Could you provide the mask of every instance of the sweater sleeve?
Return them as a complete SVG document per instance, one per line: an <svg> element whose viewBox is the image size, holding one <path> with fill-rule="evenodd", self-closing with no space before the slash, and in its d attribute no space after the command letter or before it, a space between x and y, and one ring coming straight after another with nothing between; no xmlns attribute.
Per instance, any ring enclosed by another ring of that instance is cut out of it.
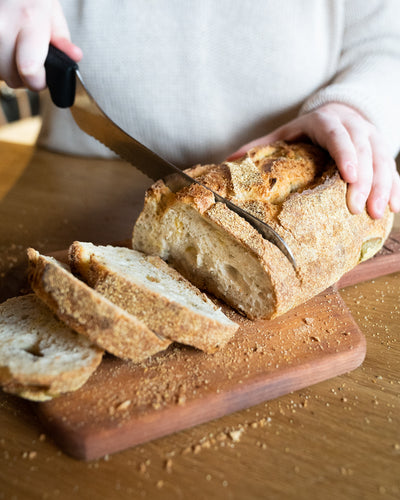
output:
<svg viewBox="0 0 400 500"><path fill-rule="evenodd" d="M335 75L329 84L318 90L306 100L299 113L304 114L330 102L340 102L353 107L378 128L385 138L394 157L400 150L400 0L348 0L345 4L343 39L342 48Z"/></svg>

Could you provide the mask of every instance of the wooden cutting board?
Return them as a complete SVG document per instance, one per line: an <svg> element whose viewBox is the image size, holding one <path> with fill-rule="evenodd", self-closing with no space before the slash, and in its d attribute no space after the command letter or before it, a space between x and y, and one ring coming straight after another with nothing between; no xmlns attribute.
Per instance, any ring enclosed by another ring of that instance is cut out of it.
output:
<svg viewBox="0 0 400 500"><path fill-rule="evenodd" d="M122 361L107 354L98 369L81 389L48 402L36 404L39 415L47 430L65 452L79 459L90 460L140 444L237 411L353 370L362 363L366 352L365 339L334 286L313 299L275 320L249 321L226 307L225 312L241 325L237 335L225 348L211 356L191 348L173 345L165 352L139 364ZM344 286L400 270L400 234L393 234L379 255L359 266L340 281L339 285Z"/></svg>

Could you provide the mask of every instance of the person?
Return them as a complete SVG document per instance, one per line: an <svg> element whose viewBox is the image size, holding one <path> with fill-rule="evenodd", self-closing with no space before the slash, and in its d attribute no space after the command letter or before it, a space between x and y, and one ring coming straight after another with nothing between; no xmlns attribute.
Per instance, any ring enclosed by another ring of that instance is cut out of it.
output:
<svg viewBox="0 0 400 500"><path fill-rule="evenodd" d="M371 217L379 220L388 204L393 212L400 212L400 180L394 159L400 148L399 120L400 116L400 3L396 0L242 0L234 2L228 0L193 2L182 0L159 1L155 0L67 0L0 0L0 77L12 87L24 86L38 92L46 87L44 63L50 42L78 62L88 87L107 114L126 131L163 156L181 166L236 158L252 146L279 140L292 140L305 136L329 151L348 186L347 206L354 215L366 207ZM43 97L43 126L39 141L42 146L67 153L107 156L106 149L79 131L66 111L53 108L46 93Z"/></svg>

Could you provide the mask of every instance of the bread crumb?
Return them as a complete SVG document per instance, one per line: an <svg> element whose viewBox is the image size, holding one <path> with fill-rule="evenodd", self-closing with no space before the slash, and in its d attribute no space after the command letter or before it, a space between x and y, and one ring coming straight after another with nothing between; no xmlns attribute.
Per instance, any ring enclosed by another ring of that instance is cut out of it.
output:
<svg viewBox="0 0 400 500"><path fill-rule="evenodd" d="M184 404L186 401L186 396L184 395L179 395L178 398L178 402L177 400L178 405L184 405Z"/></svg>
<svg viewBox="0 0 400 500"><path fill-rule="evenodd" d="M167 472L170 473L172 472L172 465L173 463L171 459L167 459L164 466Z"/></svg>
<svg viewBox="0 0 400 500"><path fill-rule="evenodd" d="M127 409L130 405L131 404L131 400L125 400L117 405L115 409L117 410L115 411L123 411Z"/></svg>
<svg viewBox="0 0 400 500"><path fill-rule="evenodd" d="M227 439L227 435L223 432L220 432L216 437L217 441L223 441Z"/></svg>
<svg viewBox="0 0 400 500"><path fill-rule="evenodd" d="M228 434L232 441L235 442L239 442L242 434L244 430L245 429L237 429L239 430L230 431Z"/></svg>
<svg viewBox="0 0 400 500"><path fill-rule="evenodd" d="M208 449L211 448L211 442L212 441L209 440L205 441L201 444L202 448Z"/></svg>
<svg viewBox="0 0 400 500"><path fill-rule="evenodd" d="M160 489L164 486L164 482L163 480L158 480L160 481L157 481L156 486L159 490Z"/></svg>

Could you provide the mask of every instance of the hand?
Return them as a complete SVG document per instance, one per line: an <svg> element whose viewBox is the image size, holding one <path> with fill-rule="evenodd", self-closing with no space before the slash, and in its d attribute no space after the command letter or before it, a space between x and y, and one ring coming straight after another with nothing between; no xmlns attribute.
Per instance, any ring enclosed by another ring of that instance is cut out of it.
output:
<svg viewBox="0 0 400 500"><path fill-rule="evenodd" d="M240 157L251 148L257 145L267 144L279 140L295 140L307 136L315 143L328 150L337 165L343 179L348 183L347 202L350 211L354 214L360 213L367 205L367 210L371 217L378 219L382 217L385 209L388 204L393 212L400 212L400 179L395 162L390 154L383 138L375 127L354 109L346 105L338 103L329 103L307 114L301 116L263 137L257 139L243 146L231 156L230 160Z"/></svg>
<svg viewBox="0 0 400 500"><path fill-rule="evenodd" d="M46 87L44 64L48 51L48 47L50 42L78 62L82 56L81 50L70 41L70 36L67 24L58 0L0 0L0 79L5 81L11 88L26 87L37 92Z"/></svg>

